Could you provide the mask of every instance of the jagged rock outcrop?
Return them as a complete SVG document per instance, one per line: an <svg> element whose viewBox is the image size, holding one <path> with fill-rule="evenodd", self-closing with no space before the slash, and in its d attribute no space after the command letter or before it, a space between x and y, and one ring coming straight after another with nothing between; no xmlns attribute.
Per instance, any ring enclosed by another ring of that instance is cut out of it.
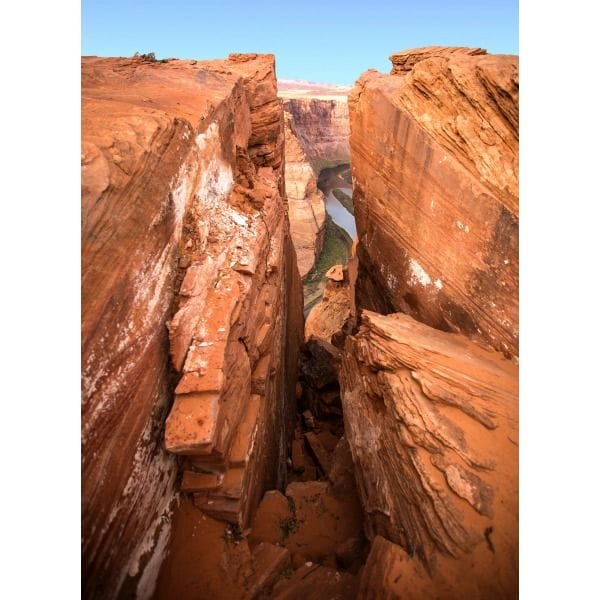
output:
<svg viewBox="0 0 600 600"><path fill-rule="evenodd" d="M318 174L322 168L329 167L349 162L350 153L349 144L349 122L347 97L350 87L330 84L313 84L305 82L279 81L279 95L283 100L284 110L292 115L295 131L302 147L313 167Z"/></svg>
<svg viewBox="0 0 600 600"><path fill-rule="evenodd" d="M322 249L325 232L326 213L323 193L317 189L317 180L314 170L308 161L296 135L291 115L285 112L285 182L291 233L296 253L300 277L302 278L312 269Z"/></svg>
<svg viewBox="0 0 600 600"><path fill-rule="evenodd" d="M342 265L335 265L326 273L327 281L321 302L313 308L306 319L305 328L305 339L307 340L313 337L331 342L335 335L342 331L352 316L351 309L351 296L353 292L350 287L348 272Z"/></svg>
<svg viewBox="0 0 600 600"><path fill-rule="evenodd" d="M273 61L257 72L254 56L235 55L233 60L218 63L218 73L238 72L240 64L249 100L252 128L246 156L243 146L236 146L236 182L229 197L198 199L193 217L197 223L211 224L208 232L200 231L196 238L200 244L181 286L179 308L169 326L172 362L181 376L175 391L175 400L166 423L165 442L168 451L186 456L182 490L194 493L195 504L209 514L245 526L266 488L284 485L287 439L292 432L298 338L300 289L284 203L280 194L282 154L281 108L275 95L275 78ZM214 161L219 163L223 137L215 140ZM289 332L294 350L285 354L289 320L295 328Z"/></svg>
<svg viewBox="0 0 600 600"><path fill-rule="evenodd" d="M518 549L518 447L517 364L461 335L438 331L400 313L384 316L364 310L358 334L346 338L340 374L345 431L356 468L357 483L365 513L366 533L372 539L378 534L401 546L405 553L422 563L419 567L407 565L406 579L415 597L470 598L516 598ZM415 577L407 575L415 570L428 574L422 578L421 596L415 592ZM375 594L363 598L395 597Z"/></svg>
<svg viewBox="0 0 600 600"><path fill-rule="evenodd" d="M273 55L232 55L224 61L195 61L83 58L83 114L82 183L83 544L84 596L108 598L137 588L138 597L150 596L169 537L169 507L177 474L175 456L165 452L163 444L175 454L190 454L181 485L198 491L201 505L209 488L227 517L246 518L265 490L285 476L278 459L286 456L285 436L292 434L295 372L303 326L301 290L283 197L283 114L277 94ZM177 394L164 433L164 425L174 388Z"/></svg>
<svg viewBox="0 0 600 600"><path fill-rule="evenodd" d="M475 56L488 54L486 50L479 48L457 47L430 46L420 48L407 50L393 54L389 57L392 64L391 75L406 75L411 71L418 62L433 57L453 57L457 55L468 56Z"/></svg>
<svg viewBox="0 0 600 600"><path fill-rule="evenodd" d="M477 337L507 355L518 355L518 57L489 55L480 49L431 47L394 54L391 58L394 67L388 76L370 70L361 76L349 98L354 202L359 243L357 252L360 264L357 292L358 306L384 313L402 311L433 327Z"/></svg>

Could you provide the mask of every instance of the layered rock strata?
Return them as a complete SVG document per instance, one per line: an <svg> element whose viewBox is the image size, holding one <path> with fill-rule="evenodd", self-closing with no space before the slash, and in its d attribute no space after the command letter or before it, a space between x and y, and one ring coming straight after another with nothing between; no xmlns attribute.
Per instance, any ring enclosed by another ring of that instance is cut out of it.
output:
<svg viewBox="0 0 600 600"><path fill-rule="evenodd" d="M345 431L352 453L369 539L378 534L397 544L423 567L405 566L410 587L417 584L407 574L415 569L428 576L420 577L423 595L414 597L473 598L514 598L517 584L518 445L517 368L513 362L463 336L435 330L399 313L385 316L363 310L359 333L346 339L340 374ZM364 595L369 598L394 596ZM435 595L425 593L435 588Z"/></svg>
<svg viewBox="0 0 600 600"><path fill-rule="evenodd" d="M357 289L358 306L386 313L400 310L433 327L474 336L508 355L518 355L518 57L489 55L480 49L430 47L392 55L393 71L388 76L370 70L361 76L349 98L351 133L352 170L360 268Z"/></svg>
<svg viewBox="0 0 600 600"><path fill-rule="evenodd" d="M291 115L285 112L285 182L291 233L297 257L299 273L301 278L305 277L314 265L322 249L325 232L326 213L323 193L317 189L317 180L314 170L308 161L297 137Z"/></svg>
<svg viewBox="0 0 600 600"><path fill-rule="evenodd" d="M84 58L82 79L83 109L82 186L83 543L84 596L109 598L133 586L141 598L150 595L169 536L169 507L178 471L173 454L164 453L163 442L172 453L190 454L182 486L224 496L224 515L241 519L251 512L265 488L278 484L285 474L278 461L286 452L285 436L293 429L293 400L297 351L303 327L301 290L283 197L283 115L277 94L273 57L268 55L233 55L222 61L194 61ZM163 429L174 387L177 395L164 433Z"/></svg>
<svg viewBox="0 0 600 600"><path fill-rule="evenodd" d="M351 87L331 84L312 84L305 82L279 81L279 96L283 99L284 110L291 114L297 136L306 155L317 173L323 168L348 163L350 155L349 142L349 121L347 96Z"/></svg>
<svg viewBox="0 0 600 600"><path fill-rule="evenodd" d="M275 92L274 64L272 60L257 73L255 58L235 55L234 60L218 63L218 73L237 72L241 66L252 121L247 154L242 146L236 144L235 183L229 195L216 202L210 197L196 205L195 222L210 226L209 232L200 231L197 237L200 244L181 286L179 308L169 326L171 354L175 368L181 376L175 391L175 400L166 424L165 441L167 451L186 456L181 490L194 493L195 504L209 514L245 526L266 488L281 486L285 483L285 460L287 444L293 425L293 408L300 314L301 292L284 201L280 193L282 186L282 113ZM213 159L222 160L217 146ZM291 352L286 346L289 333Z"/></svg>

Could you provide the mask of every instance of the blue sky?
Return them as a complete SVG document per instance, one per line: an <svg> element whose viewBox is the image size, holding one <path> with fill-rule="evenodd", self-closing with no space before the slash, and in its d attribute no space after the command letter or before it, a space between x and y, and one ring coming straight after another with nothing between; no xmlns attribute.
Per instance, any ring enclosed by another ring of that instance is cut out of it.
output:
<svg viewBox="0 0 600 600"><path fill-rule="evenodd" d="M493 53L518 54L518 2L514 0L319 0L274 1L270 0L82 0L82 55L129 56L136 52L155 52L158 58L170 57L204 59L226 57L229 52L270 52L276 54L278 78L352 84L365 69L374 68L384 72L390 71L389 54L400 50L427 45L461 45L482 47Z"/></svg>

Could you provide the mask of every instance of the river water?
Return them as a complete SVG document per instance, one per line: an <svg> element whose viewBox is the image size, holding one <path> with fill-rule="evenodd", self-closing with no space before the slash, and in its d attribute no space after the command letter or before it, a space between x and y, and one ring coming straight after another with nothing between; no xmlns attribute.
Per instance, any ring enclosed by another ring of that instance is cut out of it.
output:
<svg viewBox="0 0 600 600"><path fill-rule="evenodd" d="M339 201L333 194L333 191L329 191L325 198L325 206L333 221L347 232L353 240L356 238L356 226L354 217ZM352 188L344 187L345 188L338 188L352 198Z"/></svg>
<svg viewBox="0 0 600 600"><path fill-rule="evenodd" d="M338 189L352 198L352 189L343 178L343 173L349 169L349 165L341 165L337 167L323 169L319 175L318 187L325 194L325 207L328 213L336 224L347 232L352 239L356 239L356 226L354 217L339 201L333 194L333 190Z"/></svg>

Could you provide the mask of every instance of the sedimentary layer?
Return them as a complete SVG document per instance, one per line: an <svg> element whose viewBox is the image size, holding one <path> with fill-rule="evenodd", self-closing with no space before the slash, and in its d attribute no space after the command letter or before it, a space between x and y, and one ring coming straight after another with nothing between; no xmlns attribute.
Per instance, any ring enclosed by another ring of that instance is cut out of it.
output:
<svg viewBox="0 0 600 600"><path fill-rule="evenodd" d="M276 90L274 59L272 55L231 55L227 61L195 61L83 58L82 239L83 445L83 538L84 594L88 597L113 597L136 586L139 597L149 596L169 537L169 507L177 474L175 456L164 451L163 443L174 453L191 455L181 483L195 488L201 499L226 487L225 516L240 519L251 513L266 486L276 485L283 475L278 469L292 412L296 362L302 329L301 290L283 197L283 114Z"/></svg>
<svg viewBox="0 0 600 600"><path fill-rule="evenodd" d="M349 98L354 205L359 239L358 252L360 267L357 289L358 306L381 312L402 311L434 327L473 336L510 356L518 354L518 69L516 56L489 55L482 49L428 47L392 55L393 70L388 76L370 70L361 76Z"/></svg>
<svg viewBox="0 0 600 600"><path fill-rule="evenodd" d="M438 331L399 313L385 316L364 310L358 334L346 338L340 375L345 432L356 468L357 483L365 515L366 533L372 540L377 534L402 547L402 555L420 562L418 566L406 565L406 581L415 597L470 598L515 598L517 582L518 447L517 366L498 352L485 349L462 335ZM364 597L395 597L373 593ZM423 588L415 588L419 580Z"/></svg>
<svg viewBox="0 0 600 600"><path fill-rule="evenodd" d="M305 154L296 134L294 123L290 114L285 112L285 184L291 233L297 257L299 273L302 279L312 268L322 249L324 240L326 213L323 193L317 189L317 182L316 175Z"/></svg>
<svg viewBox="0 0 600 600"><path fill-rule="evenodd" d="M349 162L350 153L349 146L349 123L347 95L350 88L346 86L319 84L309 84L305 82L279 81L279 96L283 99L284 110L291 114L296 134L305 153L318 175L320 169Z"/></svg>

